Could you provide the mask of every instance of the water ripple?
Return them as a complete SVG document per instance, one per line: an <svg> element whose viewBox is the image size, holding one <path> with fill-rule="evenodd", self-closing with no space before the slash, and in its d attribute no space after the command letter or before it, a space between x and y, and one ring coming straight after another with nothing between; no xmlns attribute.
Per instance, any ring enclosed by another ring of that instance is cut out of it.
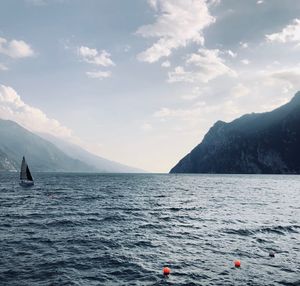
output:
<svg viewBox="0 0 300 286"><path fill-rule="evenodd" d="M18 186L17 174L0 174L0 285L48 285L234 285L300 285L300 223L300 176L276 176L164 175L103 175L87 174L78 176L74 174L36 174L36 185L30 189L23 189ZM163 277L161 272L164 265L171 267L172 273L169 278ZM235 269L232 262L239 258L243 263L241 269ZM276 253L274 258L269 257L270 250Z"/></svg>

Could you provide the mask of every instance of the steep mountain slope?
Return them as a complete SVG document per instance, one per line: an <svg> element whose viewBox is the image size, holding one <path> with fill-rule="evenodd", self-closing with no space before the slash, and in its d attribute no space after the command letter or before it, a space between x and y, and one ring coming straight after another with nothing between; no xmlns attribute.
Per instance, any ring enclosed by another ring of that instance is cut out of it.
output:
<svg viewBox="0 0 300 286"><path fill-rule="evenodd" d="M95 168L100 172L123 173L141 173L146 171L135 168L128 166L112 161L103 158L90 153L82 148L76 145L70 143L58 138L48 134L41 133L38 135L52 143L69 156L80 160Z"/></svg>
<svg viewBox="0 0 300 286"><path fill-rule="evenodd" d="M32 171L78 172L93 172L98 171L93 167L80 161L81 160L74 159L64 153L51 143L34 134L12 121L0 119L0 171L14 171L19 170L22 157L24 154Z"/></svg>
<svg viewBox="0 0 300 286"><path fill-rule="evenodd" d="M205 136L202 142L180 161L176 166L171 169L170 173L258 173L273 174L300 173L300 92L298 92L290 102L275 110L267 113L245 115L229 123L218 121L209 131Z"/></svg>

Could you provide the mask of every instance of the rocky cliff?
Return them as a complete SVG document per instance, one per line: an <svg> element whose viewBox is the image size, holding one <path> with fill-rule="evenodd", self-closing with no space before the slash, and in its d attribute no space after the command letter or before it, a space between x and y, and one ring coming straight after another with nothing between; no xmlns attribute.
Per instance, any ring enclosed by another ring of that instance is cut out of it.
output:
<svg viewBox="0 0 300 286"><path fill-rule="evenodd" d="M172 173L239 173L243 174L247 173L260 174L300 174L300 92L298 92L290 102L270 112L258 114L254 113L245 115L229 123L218 121L214 125L205 136L202 142L197 146L174 167L169 171Z"/></svg>

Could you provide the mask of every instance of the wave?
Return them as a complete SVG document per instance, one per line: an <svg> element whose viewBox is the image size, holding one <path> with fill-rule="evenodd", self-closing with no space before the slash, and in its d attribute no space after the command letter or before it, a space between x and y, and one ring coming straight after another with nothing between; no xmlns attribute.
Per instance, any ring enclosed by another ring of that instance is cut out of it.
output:
<svg viewBox="0 0 300 286"><path fill-rule="evenodd" d="M285 235L285 233L300 233L299 231L300 229L300 225L289 225L285 226L279 225L278 226L274 226L262 227L254 229L247 229L243 228L235 229L223 229L222 232L229 234L236 234L242 236L249 236L254 235L258 233L272 233L281 235Z"/></svg>

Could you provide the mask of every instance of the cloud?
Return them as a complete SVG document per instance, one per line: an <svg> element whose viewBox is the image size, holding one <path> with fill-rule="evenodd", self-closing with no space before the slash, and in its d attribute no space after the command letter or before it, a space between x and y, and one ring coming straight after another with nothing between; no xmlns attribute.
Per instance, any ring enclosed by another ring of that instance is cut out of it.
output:
<svg viewBox="0 0 300 286"><path fill-rule="evenodd" d="M195 86L189 91L185 91L185 92L182 96L181 94L181 99L185 100L186 101L193 101L198 98L201 97L205 97L209 94L211 93L211 88L208 86L200 85L202 86ZM198 103L199 105L199 102Z"/></svg>
<svg viewBox="0 0 300 286"><path fill-rule="evenodd" d="M86 72L87 76L91 78L102 79L111 77L112 74L111 71L97 71L93 72Z"/></svg>
<svg viewBox="0 0 300 286"><path fill-rule="evenodd" d="M250 63L251 62L247 59L243 59L242 61L241 59L241 63L243 63L245 65L249 65Z"/></svg>
<svg viewBox="0 0 300 286"><path fill-rule="evenodd" d="M139 28L136 33L145 38L159 38L151 47L137 55L137 58L141 61L152 63L157 61L161 58L170 56L173 50L182 47L184 47L191 43L204 44L203 30L210 25L215 22L215 18L210 15L208 7L207 1L203 0L152 0L147 2L157 13L156 21L152 24L146 25Z"/></svg>
<svg viewBox="0 0 300 286"><path fill-rule="evenodd" d="M164 107L160 109L153 114L154 117L162 119L173 118L178 118L185 121L194 121L195 119L199 119L199 117L203 116L203 113L211 112L212 111L217 110L221 107L217 106L207 106L205 102L201 101L188 108L183 108L171 109Z"/></svg>
<svg viewBox="0 0 300 286"><path fill-rule="evenodd" d="M238 84L234 87L233 87L231 91L231 95L235 98L239 98L244 97L250 94L250 89L248 88L244 85L240 83Z"/></svg>
<svg viewBox="0 0 300 286"><path fill-rule="evenodd" d="M264 3L264 1L262 0L258 0L257 3L259 5Z"/></svg>
<svg viewBox="0 0 300 286"><path fill-rule="evenodd" d="M47 116L44 112L37 108L31 106L25 103L13 88L5 85L0 85L0 118L7 119L15 121L26 128L32 131L41 132L46 132L59 137L67 138L72 136L72 131L68 128L60 124L57 120L49 118Z"/></svg>
<svg viewBox="0 0 300 286"><path fill-rule="evenodd" d="M285 69L274 71L268 73L264 73L267 80L267 84L271 86L274 86L278 84L283 83L285 84L284 89L289 89L287 90L294 89L300 89L300 80L299 82L300 76L300 69L298 68L292 68L288 69Z"/></svg>
<svg viewBox="0 0 300 286"><path fill-rule="evenodd" d="M248 49L249 44L246 42L240 42L240 45L241 47L246 49L247 47Z"/></svg>
<svg viewBox="0 0 300 286"><path fill-rule="evenodd" d="M111 55L105 50L98 51L97 49L90 48L85 46L81 46L81 47L77 49L78 55L86 62L95 65L105 67L115 66L115 64L111 59ZM95 79L103 79L111 77L112 73L111 71L89 71L85 74L89 77Z"/></svg>
<svg viewBox="0 0 300 286"><path fill-rule="evenodd" d="M215 115L216 113L220 114L225 113L232 113L232 107L225 103L214 105L215 104L207 105L204 101L200 101L195 103L190 106L183 108L170 108L164 107L156 111L153 115L153 117L158 119L160 123L165 123L170 128L169 123L174 124L178 126L182 126L184 132L199 130L199 127L204 125L208 127L211 123L211 116Z"/></svg>
<svg viewBox="0 0 300 286"><path fill-rule="evenodd" d="M4 65L5 64L0 63L0 71L5 71L9 69Z"/></svg>
<svg viewBox="0 0 300 286"><path fill-rule="evenodd" d="M191 83L200 81L206 83L215 78L222 75L236 76L236 72L227 66L222 58L220 58L220 51L216 49L214 50L203 49L199 49L198 53L190 54L187 58L186 62L186 66L191 67L188 71L182 66L175 67L174 71L168 73L169 78L168 81L172 83L173 82L191 82Z"/></svg>
<svg viewBox="0 0 300 286"><path fill-rule="evenodd" d="M227 54L233 58L235 58L237 55L237 53L232 52L234 51L229 50L228 49Z"/></svg>
<svg viewBox="0 0 300 286"><path fill-rule="evenodd" d="M174 71L169 72L168 75L168 82L172 83L175 82L189 82L191 83L197 80L197 74L192 72L186 71L183 66L178 66L176 67L175 67Z"/></svg>
<svg viewBox="0 0 300 286"><path fill-rule="evenodd" d="M221 0L207 0L208 5L215 6L220 4Z"/></svg>
<svg viewBox="0 0 300 286"><path fill-rule="evenodd" d="M95 49L90 48L85 46L80 46L82 47L78 48L78 53L85 62L100 66L107 67L111 66L115 66L115 63L110 59L111 55L105 50L98 51Z"/></svg>
<svg viewBox="0 0 300 286"><path fill-rule="evenodd" d="M163 118L161 117L166 117L170 116L172 112L171 111L169 108L166 108L165 107L161 108L158 112L157 110L154 114L154 117Z"/></svg>
<svg viewBox="0 0 300 286"><path fill-rule="evenodd" d="M294 42L299 43L300 41L300 19L294 19L292 24L287 25L287 26L280 31L281 32L266 35L266 39L270 42L277 42L281 43Z"/></svg>
<svg viewBox="0 0 300 286"><path fill-rule="evenodd" d="M21 40L16 40L14 39L10 41L0 37L0 54L3 54L8 56L12 58L23 58L30 57L34 55L34 52L30 46L30 45L25 42Z"/></svg>
<svg viewBox="0 0 300 286"><path fill-rule="evenodd" d="M171 65L170 61L165 61L160 65L163 67L167 68L171 66Z"/></svg>

